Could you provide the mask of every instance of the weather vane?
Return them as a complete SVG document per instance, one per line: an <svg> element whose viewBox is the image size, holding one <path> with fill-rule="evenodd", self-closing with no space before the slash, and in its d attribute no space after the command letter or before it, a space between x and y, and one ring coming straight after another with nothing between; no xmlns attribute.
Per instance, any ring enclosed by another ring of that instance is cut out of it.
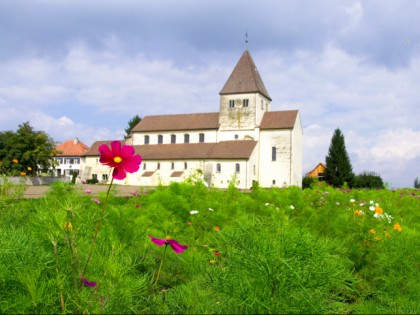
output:
<svg viewBox="0 0 420 315"><path fill-rule="evenodd" d="M246 30L245 36L245 40L246 50L248 47L248 34Z"/></svg>

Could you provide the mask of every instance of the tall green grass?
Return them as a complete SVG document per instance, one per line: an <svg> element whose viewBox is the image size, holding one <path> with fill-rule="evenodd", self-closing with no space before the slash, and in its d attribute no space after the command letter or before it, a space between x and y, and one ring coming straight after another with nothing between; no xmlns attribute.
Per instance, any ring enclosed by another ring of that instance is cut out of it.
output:
<svg viewBox="0 0 420 315"><path fill-rule="evenodd" d="M375 313L420 314L420 251L420 191L415 189L387 190L342 190L324 186L302 190L296 187L265 189L256 187L249 193L241 192L232 185L226 191L209 189L195 180L146 191L140 189L136 195L117 196L114 189L103 215L101 209L106 195L93 196L76 190L70 183L55 183L45 198L27 200L15 197L13 202L0 202L0 313L142 313L233 314L324 313L357 314ZM165 250L150 241L149 234L159 238L170 237L189 247L184 253L175 255L168 247L158 283L154 280ZM89 265L85 268L98 219L102 222ZM372 203L381 208L383 213L393 217L390 221L383 215L375 219ZM96 282L96 286L86 288L80 280L81 274L87 280ZM11 197L5 194L0 196L0 201ZM394 229L397 222L402 230Z"/></svg>

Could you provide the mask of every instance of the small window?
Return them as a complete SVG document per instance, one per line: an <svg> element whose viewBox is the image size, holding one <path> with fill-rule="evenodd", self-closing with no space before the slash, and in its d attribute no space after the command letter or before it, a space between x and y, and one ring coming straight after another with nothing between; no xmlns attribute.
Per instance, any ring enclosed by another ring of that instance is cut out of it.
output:
<svg viewBox="0 0 420 315"><path fill-rule="evenodd" d="M249 99L243 99L243 107L248 107L249 105Z"/></svg>
<svg viewBox="0 0 420 315"><path fill-rule="evenodd" d="M163 135L158 135L158 144L162 144L163 142Z"/></svg>
<svg viewBox="0 0 420 315"><path fill-rule="evenodd" d="M239 137L238 134L235 134L234 137L236 141Z"/></svg>
<svg viewBox="0 0 420 315"><path fill-rule="evenodd" d="M235 101L233 100L229 100L229 108L234 108Z"/></svg>
<svg viewBox="0 0 420 315"><path fill-rule="evenodd" d="M188 135L190 134L184 134L184 143L189 143L190 136Z"/></svg>
<svg viewBox="0 0 420 315"><path fill-rule="evenodd" d="M108 180L108 174L102 174L102 180Z"/></svg>
<svg viewBox="0 0 420 315"><path fill-rule="evenodd" d="M264 110L263 100L261 100L261 110Z"/></svg>
<svg viewBox="0 0 420 315"><path fill-rule="evenodd" d="M74 160L74 164L80 164L80 159L79 158L75 158Z"/></svg>
<svg viewBox="0 0 420 315"><path fill-rule="evenodd" d="M187 162L184 162L184 169L187 169L188 165L187 167Z"/></svg>
<svg viewBox="0 0 420 315"><path fill-rule="evenodd" d="M253 175L256 175L256 165L253 165Z"/></svg>
<svg viewBox="0 0 420 315"><path fill-rule="evenodd" d="M202 143L204 142L205 137L204 133L200 133L199 136L199 142Z"/></svg>
<svg viewBox="0 0 420 315"><path fill-rule="evenodd" d="M143 170L146 170L146 163L143 163Z"/></svg>
<svg viewBox="0 0 420 315"><path fill-rule="evenodd" d="M276 147L272 147L272 161L276 161Z"/></svg>
<svg viewBox="0 0 420 315"><path fill-rule="evenodd" d="M157 169L160 170L160 163L158 161L157 165Z"/></svg>
<svg viewBox="0 0 420 315"><path fill-rule="evenodd" d="M144 138L144 144L149 144L150 140L150 139L149 135L145 135Z"/></svg>
<svg viewBox="0 0 420 315"><path fill-rule="evenodd" d="M92 174L92 179L97 179L97 174Z"/></svg>
<svg viewBox="0 0 420 315"><path fill-rule="evenodd" d="M171 136L171 143L174 144L176 143L176 136L177 135L173 134Z"/></svg>
<svg viewBox="0 0 420 315"><path fill-rule="evenodd" d="M174 167L174 162L171 162L171 168L173 171Z"/></svg>
<svg viewBox="0 0 420 315"><path fill-rule="evenodd" d="M276 184L276 180L272 180L272 185L275 185Z"/></svg>
<svg viewBox="0 0 420 315"><path fill-rule="evenodd" d="M235 167L236 173L239 173L240 171L240 164L238 163L236 163Z"/></svg>
<svg viewBox="0 0 420 315"><path fill-rule="evenodd" d="M222 164L218 163L216 165L216 172L220 173L221 171L221 165Z"/></svg>

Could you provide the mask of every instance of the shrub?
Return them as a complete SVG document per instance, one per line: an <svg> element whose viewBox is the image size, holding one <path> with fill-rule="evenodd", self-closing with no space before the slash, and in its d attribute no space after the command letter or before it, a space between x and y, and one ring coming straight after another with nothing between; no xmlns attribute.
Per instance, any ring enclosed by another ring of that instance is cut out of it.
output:
<svg viewBox="0 0 420 315"><path fill-rule="evenodd" d="M377 174L373 172L366 172L366 171L356 176L354 181L353 188L360 188L379 189L384 189L384 184L382 178Z"/></svg>

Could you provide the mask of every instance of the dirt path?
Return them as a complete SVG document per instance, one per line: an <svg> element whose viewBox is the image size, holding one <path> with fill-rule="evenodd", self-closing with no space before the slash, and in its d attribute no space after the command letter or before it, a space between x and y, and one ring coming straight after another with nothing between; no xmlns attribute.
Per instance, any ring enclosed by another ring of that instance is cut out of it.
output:
<svg viewBox="0 0 420 315"><path fill-rule="evenodd" d="M50 190L50 186L44 185L35 185L33 186L28 186L24 194L24 198L38 198L42 197ZM107 191L109 185L97 185L79 184L81 185L76 185L76 189L80 191L90 190L92 195L95 195ZM140 188L137 186L113 185L113 189L115 188L117 191L117 195L122 196L128 196L139 191Z"/></svg>

